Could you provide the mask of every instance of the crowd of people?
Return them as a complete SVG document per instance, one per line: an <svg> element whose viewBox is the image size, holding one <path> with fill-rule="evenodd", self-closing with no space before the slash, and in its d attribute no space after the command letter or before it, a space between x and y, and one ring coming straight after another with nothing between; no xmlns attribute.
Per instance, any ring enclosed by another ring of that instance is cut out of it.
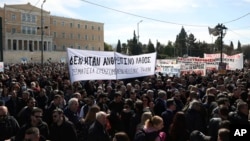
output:
<svg viewBox="0 0 250 141"><path fill-rule="evenodd" d="M250 87L250 71L246 68L241 70L229 71L222 75L215 71L211 71L205 76L192 73L181 76L170 76L159 73L151 76L119 80L96 80L80 81L71 83L67 64L61 63L51 63L42 65L36 64L13 64L5 67L4 72L0 72L0 141L8 140L19 141L43 141L47 140L56 141L229 141L230 127L231 124L242 125L249 125Z"/></svg>

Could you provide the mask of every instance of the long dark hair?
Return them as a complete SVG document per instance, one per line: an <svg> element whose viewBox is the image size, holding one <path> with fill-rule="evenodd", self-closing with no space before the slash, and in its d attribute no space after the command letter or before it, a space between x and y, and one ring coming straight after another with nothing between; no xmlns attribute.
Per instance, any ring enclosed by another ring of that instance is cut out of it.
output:
<svg viewBox="0 0 250 141"><path fill-rule="evenodd" d="M185 135L187 133L186 122L185 116L184 112L180 111L176 113L173 119L173 121L171 125L170 126L169 134L172 140L174 141L181 137L183 137L183 133Z"/></svg>

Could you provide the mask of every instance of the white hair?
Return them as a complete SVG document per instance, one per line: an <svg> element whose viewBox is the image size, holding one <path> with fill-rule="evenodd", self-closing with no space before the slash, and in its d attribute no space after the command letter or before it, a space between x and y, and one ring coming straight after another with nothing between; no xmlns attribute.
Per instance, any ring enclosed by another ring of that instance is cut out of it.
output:
<svg viewBox="0 0 250 141"><path fill-rule="evenodd" d="M107 114L105 112L101 111L100 111L96 113L96 118L97 120L102 119L102 118L107 116Z"/></svg>
<svg viewBox="0 0 250 141"><path fill-rule="evenodd" d="M68 106L70 107L74 102L78 103L78 99L76 98L71 98L68 102Z"/></svg>

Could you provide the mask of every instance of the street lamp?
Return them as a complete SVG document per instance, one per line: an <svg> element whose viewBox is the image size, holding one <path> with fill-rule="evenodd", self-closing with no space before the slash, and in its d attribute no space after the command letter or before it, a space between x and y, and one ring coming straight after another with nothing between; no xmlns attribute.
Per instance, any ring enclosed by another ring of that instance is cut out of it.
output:
<svg viewBox="0 0 250 141"><path fill-rule="evenodd" d="M137 24L138 37L138 45L139 43L139 25L142 21L143 23L143 20L140 20Z"/></svg>
<svg viewBox="0 0 250 141"><path fill-rule="evenodd" d="M227 27L224 26L226 25L220 24L217 25L213 28L208 27L209 33L210 34L214 35L212 36L219 36L217 35L221 36L219 37L221 42L220 49L220 63L223 63L223 58L222 54L223 50L223 37L224 37L226 33Z"/></svg>
<svg viewBox="0 0 250 141"><path fill-rule="evenodd" d="M44 55L43 57L44 47L43 38L44 34L43 27L44 29L43 24L43 4L47 1L45 0L44 0L41 6L41 64L43 68L43 61Z"/></svg>
<svg viewBox="0 0 250 141"><path fill-rule="evenodd" d="M220 61L218 69L221 73L225 73L226 67L226 63L223 63L223 53L222 55L223 49L223 37L224 37L226 33L227 27L224 26L226 25L221 24L217 24L219 25L215 26L215 28L211 28L209 27L208 29L210 34L215 35L213 36L218 36L219 34L220 38L219 36L221 44L220 45Z"/></svg>
<svg viewBox="0 0 250 141"><path fill-rule="evenodd" d="M219 24L215 27L220 34L221 45L219 46L221 46L220 51L220 62L223 63L223 54L222 56L223 48L223 37L224 37L226 33L227 27L224 26L226 25L220 24ZM223 32L224 31L226 32Z"/></svg>
<svg viewBox="0 0 250 141"><path fill-rule="evenodd" d="M189 56L189 43L188 43L186 39L186 51L187 57ZM190 34L188 33L190 33L189 29L186 33L186 38L187 40L188 39Z"/></svg>

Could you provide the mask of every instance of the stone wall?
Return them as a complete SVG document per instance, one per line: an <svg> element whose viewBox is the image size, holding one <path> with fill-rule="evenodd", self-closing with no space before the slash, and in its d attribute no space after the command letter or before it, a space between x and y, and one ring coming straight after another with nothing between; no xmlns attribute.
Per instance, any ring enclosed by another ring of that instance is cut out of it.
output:
<svg viewBox="0 0 250 141"><path fill-rule="evenodd" d="M8 64L11 63L21 63L23 59L24 60L27 60L27 62L36 63L41 63L41 52L37 52L21 51L4 51L3 54L4 61L3 62ZM43 53L44 63L46 63L49 59L52 62L66 61L65 60L67 56L67 53L65 52L59 51L47 52L49 51L44 51Z"/></svg>

